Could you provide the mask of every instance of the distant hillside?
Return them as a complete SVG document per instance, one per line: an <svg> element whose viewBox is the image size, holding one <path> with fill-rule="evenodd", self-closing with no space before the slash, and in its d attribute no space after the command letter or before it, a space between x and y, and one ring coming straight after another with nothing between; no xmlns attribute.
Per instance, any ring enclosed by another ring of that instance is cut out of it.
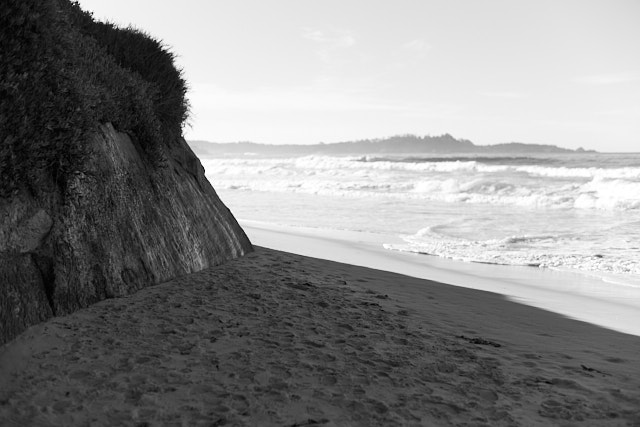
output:
<svg viewBox="0 0 640 427"><path fill-rule="evenodd" d="M448 134L438 136L426 136L404 135L381 139L373 139L325 144L299 145L277 145L261 144L250 142L224 143L213 143L205 141L189 141L190 146L200 156L213 156L250 153L258 155L338 155L361 154L437 154L460 153L471 154L494 153L557 153L586 152L582 149L572 150L550 145L515 143L507 143L485 146L478 146L468 140L455 138Z"/></svg>

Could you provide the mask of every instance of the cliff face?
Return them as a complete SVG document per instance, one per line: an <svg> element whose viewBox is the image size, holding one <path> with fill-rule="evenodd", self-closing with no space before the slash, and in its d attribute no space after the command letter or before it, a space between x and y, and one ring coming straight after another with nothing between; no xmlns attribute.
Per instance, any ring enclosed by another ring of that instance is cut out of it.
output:
<svg viewBox="0 0 640 427"><path fill-rule="evenodd" d="M106 124L87 141L90 154L71 176L64 177L64 187L55 182L42 182L37 193L24 189L17 190L8 198L0 198L0 343L10 340L29 326L55 315L63 315L103 299L127 295L141 288L221 263L252 250L250 242L230 212L219 199L204 175L201 164L182 138L177 139L165 149L167 160L163 167L154 166L136 140Z"/></svg>

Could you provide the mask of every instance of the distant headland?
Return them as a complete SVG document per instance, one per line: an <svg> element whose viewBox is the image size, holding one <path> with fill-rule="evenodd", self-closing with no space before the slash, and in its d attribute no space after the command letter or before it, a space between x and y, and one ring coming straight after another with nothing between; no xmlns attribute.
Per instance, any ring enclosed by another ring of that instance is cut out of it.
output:
<svg viewBox="0 0 640 427"><path fill-rule="evenodd" d="M596 151L579 148L575 150L559 147L554 145L530 144L514 142L491 145L476 145L467 139L457 139L449 134L437 136L419 136L408 134L379 139L370 139L332 143L323 143L306 145L298 144L289 144L279 145L248 142L224 143L216 143L199 140L188 142L193 149L199 156L208 156L224 154L239 154L250 153L260 155L310 155L314 154L331 155L366 154L446 154L454 153L479 154L511 153L516 154L529 153L592 153Z"/></svg>

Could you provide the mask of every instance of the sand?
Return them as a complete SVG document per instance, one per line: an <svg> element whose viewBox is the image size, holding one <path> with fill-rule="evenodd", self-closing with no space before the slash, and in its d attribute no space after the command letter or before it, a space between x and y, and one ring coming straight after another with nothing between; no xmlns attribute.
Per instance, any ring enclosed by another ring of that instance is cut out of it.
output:
<svg viewBox="0 0 640 427"><path fill-rule="evenodd" d="M549 425L640 426L640 339L510 301L498 294L457 287L383 271L258 248L256 252L224 265L145 289L129 297L104 301L66 317L56 318L32 328L0 349L0 425L39 425L162 425L371 426L384 425L545 426Z"/></svg>
<svg viewBox="0 0 640 427"><path fill-rule="evenodd" d="M263 247L319 258L379 269L468 288L500 293L512 300L629 334L640 336L640 281L634 286L614 285L601 279L572 271L562 271L554 269L477 263L456 261L434 256L421 255L384 249L383 244L388 242L399 243L400 239L394 235L383 235L372 233L285 226L253 221L240 220L241 225L253 243Z"/></svg>

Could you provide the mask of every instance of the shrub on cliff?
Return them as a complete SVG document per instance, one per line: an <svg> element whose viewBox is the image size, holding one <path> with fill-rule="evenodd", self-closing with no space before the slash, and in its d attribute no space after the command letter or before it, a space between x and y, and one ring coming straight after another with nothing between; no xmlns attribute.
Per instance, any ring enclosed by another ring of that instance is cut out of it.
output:
<svg viewBox="0 0 640 427"><path fill-rule="evenodd" d="M174 56L158 41L139 31L94 21L92 15L81 10L78 4L65 0L5 0L0 10L0 197L23 185L37 192L43 182L50 182L52 177L60 185L64 186L64 179L81 165L86 152L86 139L101 123L112 122L116 128L134 135L145 151L157 164L162 163L164 148L172 139L180 135L183 124L187 117L186 84L179 70L174 65Z"/></svg>
<svg viewBox="0 0 640 427"><path fill-rule="evenodd" d="M164 127L163 131L175 132L180 131L182 125L187 119L189 107L186 99L187 85L182 76L182 71L175 66L175 55L162 42L143 32L132 27L120 28L111 23L95 21L91 13L84 11L75 3L66 3L72 23L83 35L94 38L116 61L119 66L137 74L144 80L152 84L154 88L152 95L154 113Z"/></svg>

